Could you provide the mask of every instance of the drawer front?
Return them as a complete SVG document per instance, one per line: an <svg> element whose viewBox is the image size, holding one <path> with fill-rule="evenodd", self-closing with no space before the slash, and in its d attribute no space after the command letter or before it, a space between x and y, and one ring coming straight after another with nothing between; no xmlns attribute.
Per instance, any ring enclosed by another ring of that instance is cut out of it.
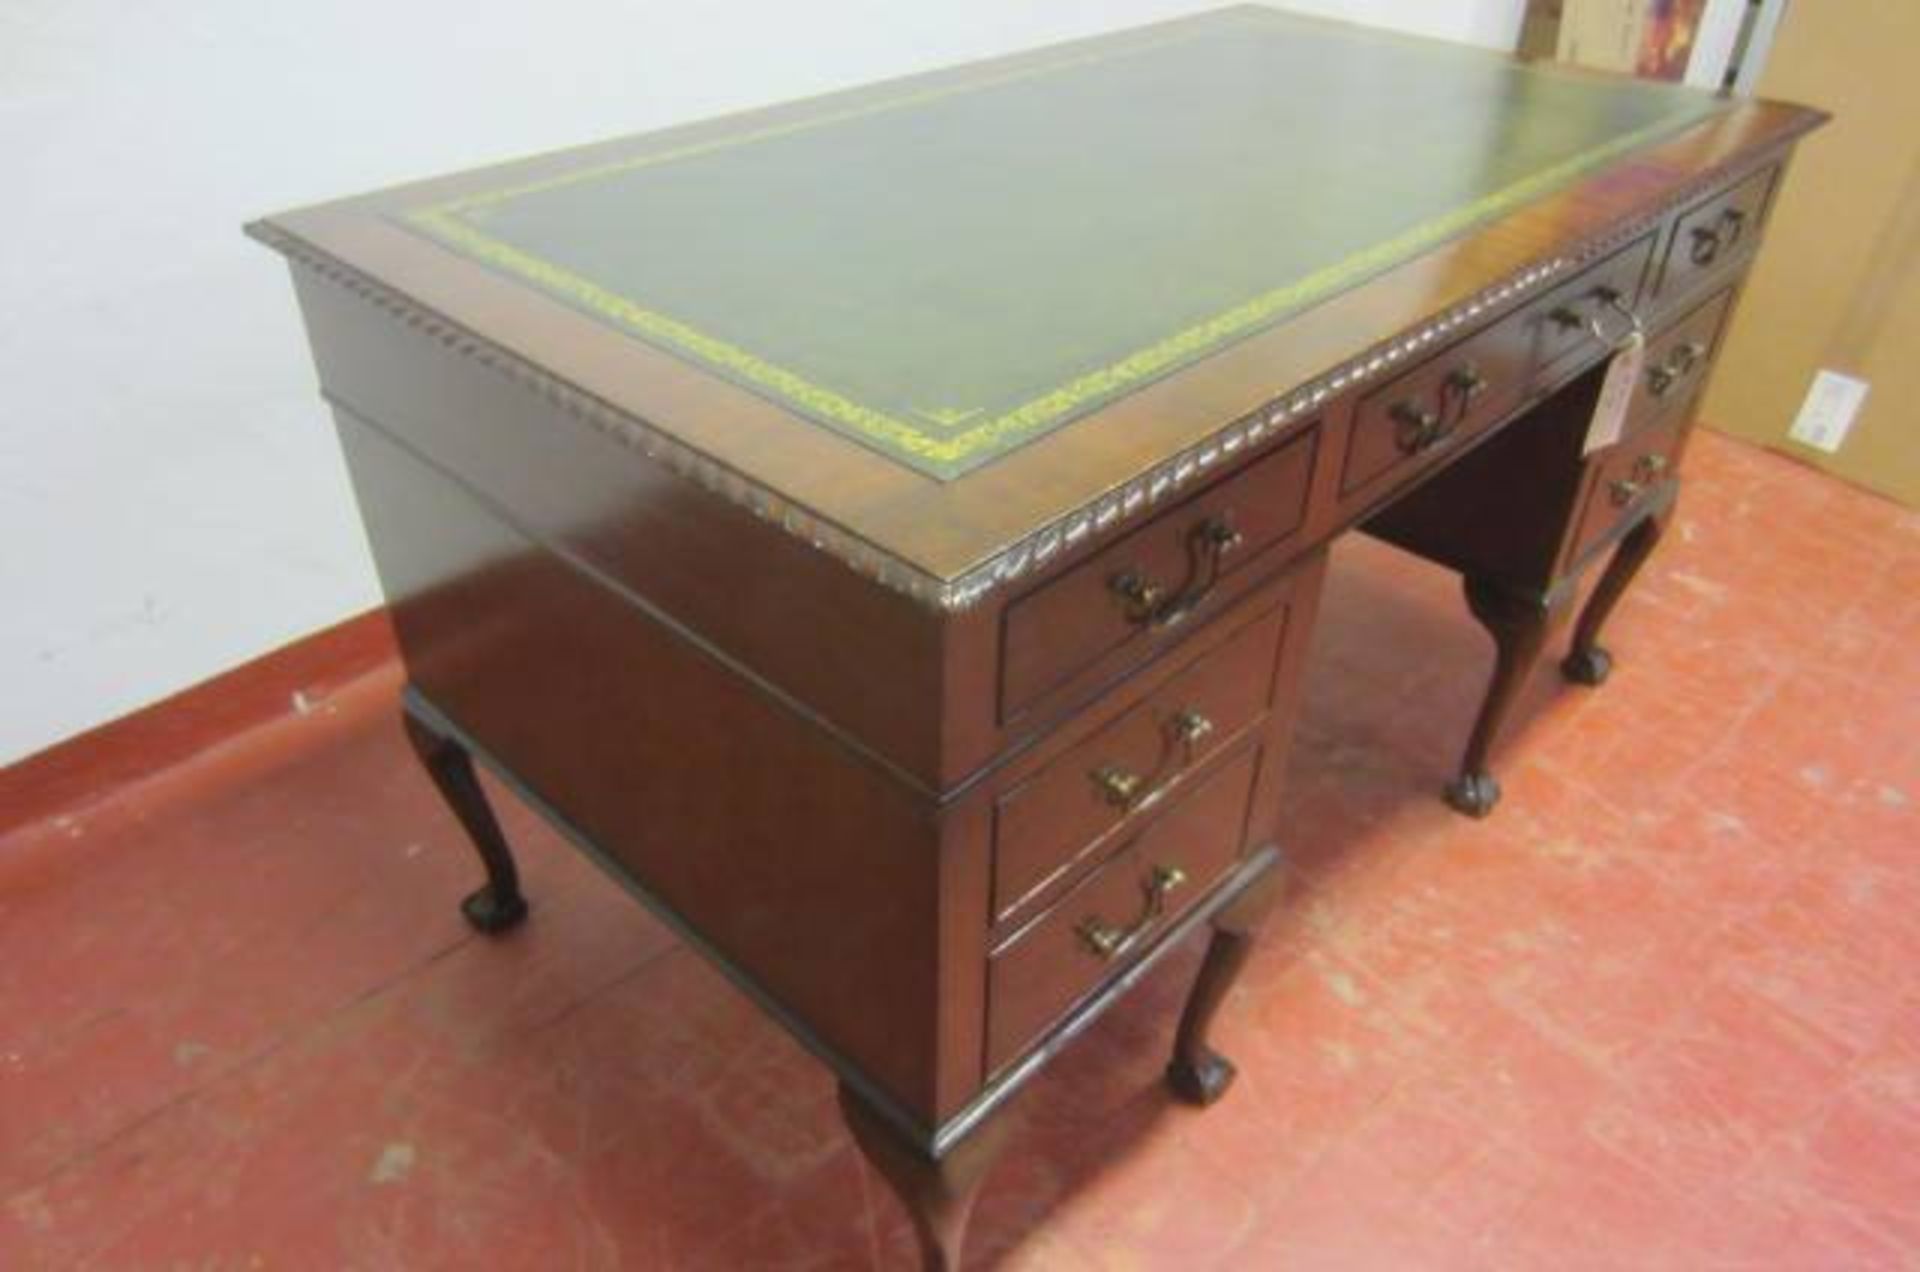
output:
<svg viewBox="0 0 1920 1272"><path fill-rule="evenodd" d="M1679 435L1685 417L1669 416L1662 423L1619 442L1599 460L1595 480L1590 484L1569 551L1569 568L1577 567L1614 532L1639 516L1672 479Z"/></svg>
<svg viewBox="0 0 1920 1272"><path fill-rule="evenodd" d="M1701 203L1678 218L1665 249L1656 293L1663 296L1677 295L1730 267L1757 241L1767 201L1779 171L1777 166L1762 170L1728 190Z"/></svg>
<svg viewBox="0 0 1920 1272"><path fill-rule="evenodd" d="M1633 323L1622 308L1636 305L1654 250L1654 236L1651 232L1558 287L1527 307L1517 318L1531 374L1538 380L1552 380L1556 372L1605 355Z"/></svg>
<svg viewBox="0 0 1920 1272"><path fill-rule="evenodd" d="M997 923L1044 904L1082 863L1095 859L1170 798L1178 798L1191 776L1263 718L1272 696L1278 648L1289 611L1285 607L1251 623L1225 643L1177 674L1144 701L999 797L994 817L993 912Z"/></svg>
<svg viewBox="0 0 1920 1272"><path fill-rule="evenodd" d="M989 962L988 1069L997 1070L1020 1055L1080 1001L1128 964L1231 869L1241 854L1246 815L1260 750L1250 745L1206 775L1125 848L994 953Z"/></svg>
<svg viewBox="0 0 1920 1272"><path fill-rule="evenodd" d="M1580 354L1600 358L1627 326L1653 251L1654 236L1650 233L1592 266L1530 305L1473 334L1366 396L1356 409L1342 472L1341 495L1370 497L1425 466L1428 459L1509 415L1556 366Z"/></svg>
<svg viewBox="0 0 1920 1272"><path fill-rule="evenodd" d="M1109 657L1115 671L1149 656L1186 629L1190 618L1212 611L1233 592L1234 575L1293 534L1303 525L1319 430L1315 427L1221 482L1174 507L1071 570L1008 606L1004 620L1001 677L1001 719L1012 721L1078 674Z"/></svg>
<svg viewBox="0 0 1920 1272"><path fill-rule="evenodd" d="M1641 378L1628 409L1626 432L1631 434L1663 417L1669 410L1691 401L1705 381L1733 300L1731 291L1724 291L1701 305L1649 344Z"/></svg>
<svg viewBox="0 0 1920 1272"><path fill-rule="evenodd" d="M1526 368L1517 328L1506 319L1465 339L1369 394L1357 405L1340 483L1343 497L1386 485L1389 475L1408 475L1454 444L1500 419L1517 405L1525 390Z"/></svg>

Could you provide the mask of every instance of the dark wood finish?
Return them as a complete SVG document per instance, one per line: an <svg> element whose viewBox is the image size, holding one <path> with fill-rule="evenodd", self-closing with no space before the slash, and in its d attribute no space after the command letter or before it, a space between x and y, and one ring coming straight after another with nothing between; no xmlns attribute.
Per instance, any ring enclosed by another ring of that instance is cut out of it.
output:
<svg viewBox="0 0 1920 1272"><path fill-rule="evenodd" d="M1708 291L1736 286L1758 233L1692 277L1647 283L1690 217L1771 186L1792 142L1820 119L1802 108L1748 102L1612 162L1109 402L1074 423L947 482L930 479L485 267L394 226L395 199L473 189L790 125L1166 37L1171 25L277 217L254 231L287 252L407 664L414 743L491 867L483 927L519 892L468 757L486 764L835 1070L854 1137L910 1208L928 1266L952 1266L1002 1110L1044 1064L1191 932L1215 930L1179 1028L1167 1079L1182 1099L1216 1100L1233 1074L1207 1036L1273 890L1287 753L1330 539L1356 523L1461 571L1499 655L1455 797L1482 813L1498 794L1487 764L1514 696L1571 601L1575 571L1621 543L1575 641L1591 664L1600 627L1656 539L1676 488L1670 469L1602 516L1615 468L1683 453L1685 415L1712 351L1634 402L1627 441L1590 456L1583 445L1609 344L1637 320L1653 333L1657 368L1727 312ZM915 598L992 563L1015 579L948 610ZM1215 726L1189 741L1169 731L1190 708ZM1111 766L1136 783L1095 782Z"/></svg>
<svg viewBox="0 0 1920 1272"><path fill-rule="evenodd" d="M1557 369L1576 368L1579 374L1531 402L1520 420L1377 514L1366 526L1369 532L1461 573L1470 610L1495 639L1496 661L1458 773L1443 789L1449 805L1474 817L1488 816L1501 795L1489 763L1516 696L1537 664L1545 642L1560 624L1580 574L1610 546L1620 543L1601 585L1604 599L1587 613L1562 671L1575 681L1598 685L1611 668L1611 658L1594 643L1600 625L1628 587L1659 536L1658 525L1642 534L1641 526L1668 518L1678 493L1677 471L1693 404L1704 384L1733 305L1741 269L1714 277L1728 286L1700 301L1697 289L1654 311L1660 327L1648 342L1641 373L1630 397L1620 440L1590 455L1585 448L1606 368L1565 353L1551 355L1540 379L1552 384ZM1591 309L1597 293L1583 282L1543 301L1560 306L1583 294Z"/></svg>
<svg viewBox="0 0 1920 1272"><path fill-rule="evenodd" d="M1191 664L1121 717L997 798L994 811L994 915L998 922L1040 901L1078 861L1132 829L1168 796L1177 794L1213 754L1234 743L1261 718L1272 696L1276 643L1288 624L1283 608L1250 623L1224 647Z"/></svg>
<svg viewBox="0 0 1920 1272"><path fill-rule="evenodd" d="M1364 524L1367 532L1465 575L1503 580L1515 587L1543 590L1563 555L1568 526L1590 481L1581 449L1601 387L1601 368L1591 368L1530 407L1519 425L1504 428L1422 484L1392 502Z"/></svg>
<svg viewBox="0 0 1920 1272"><path fill-rule="evenodd" d="M991 1118L944 1155L934 1156L905 1138L858 1092L842 1081L837 1090L843 1119L865 1159L884 1179L905 1208L913 1226L924 1272L957 1272L961 1265L966 1228L980 1189L1013 1130L1011 1117L1004 1111Z"/></svg>
<svg viewBox="0 0 1920 1272"><path fill-rule="evenodd" d="M1279 875L1269 874L1213 917L1208 947L1179 1019L1174 1046L1165 1076L1171 1091L1184 1102L1204 1107L1219 1101L1237 1076L1235 1066L1211 1045L1211 1030L1215 1018L1252 952L1257 932L1277 898Z"/></svg>
<svg viewBox="0 0 1920 1272"><path fill-rule="evenodd" d="M1644 284L1657 235L1650 232L1569 282L1557 287L1528 308L1523 317L1526 343L1535 375L1544 378L1569 362L1579 363L1606 356L1613 340L1628 325L1617 304L1634 305L1644 294ZM1594 323L1603 338L1596 337Z"/></svg>
<svg viewBox="0 0 1920 1272"><path fill-rule="evenodd" d="M1726 275L1751 256L1749 249L1759 240L1764 213L1781 170L1779 166L1770 166L1748 177L1730 189L1703 201L1679 217L1665 247L1657 292L1666 297L1700 286L1709 278Z"/></svg>
<svg viewBox="0 0 1920 1272"><path fill-rule="evenodd" d="M1554 628L1565 615L1565 595L1532 593L1486 577L1466 576L1463 584L1470 611L1495 640L1496 658L1489 685L1467 743L1458 775L1444 789L1448 804L1476 818L1488 815L1500 799L1501 791L1489 768L1490 753L1521 686L1525 683Z"/></svg>
<svg viewBox="0 0 1920 1272"><path fill-rule="evenodd" d="M1620 541L1577 620L1570 649L1561 666L1565 676L1573 682L1590 686L1601 686L1612 672L1612 656L1598 643L1600 632L1610 614L1658 543L1672 514L1673 502L1669 497L1658 508L1637 520Z"/></svg>
<svg viewBox="0 0 1920 1272"><path fill-rule="evenodd" d="M585 163L701 143L743 131L782 127L825 115L1163 38L1174 23L1014 56L532 160L271 218L255 230L290 249L317 253L380 281L427 313L444 316L454 352L468 332L632 418L665 430L718 466L775 486L793 503L941 577L952 577L1098 498L1154 463L1196 445L1275 395L1539 262L1559 254L1580 255L1692 197L1703 181L1784 147L1820 122L1817 112L1772 102L1735 101L1724 114L1574 182L1129 395L955 482L933 482L827 431L801 425L769 400L640 343L477 263L459 258L384 219L396 201L540 178Z"/></svg>
<svg viewBox="0 0 1920 1272"><path fill-rule="evenodd" d="M530 909L521 891L515 859L479 782L470 755L463 745L440 727L431 712L410 694L401 715L407 739L440 793L461 824L480 857L488 881L461 901L461 911L470 925L484 934L498 934L519 925Z"/></svg>
<svg viewBox="0 0 1920 1272"><path fill-rule="evenodd" d="M1108 976L1124 968L1129 954L1151 941L1224 878L1242 851L1247 809L1259 756L1258 750L1242 748L1201 777L1139 836L1045 913L1015 933L991 955L989 981L988 1071L1002 1069Z"/></svg>
<svg viewBox="0 0 1920 1272"><path fill-rule="evenodd" d="M943 654L938 617L894 592L875 587L797 539L767 534L764 520L712 497L657 465L639 462L612 436L554 412L550 403L518 386L504 386L488 366L454 354L419 326L367 322L364 301L316 276L300 273L295 280L325 394L339 406L490 508L510 511L518 535L563 556L700 636L705 644L809 712L853 746L903 769L929 791L957 776L944 771L938 717L919 708L940 696ZM787 638L798 629L817 635L807 642Z"/></svg>
<svg viewBox="0 0 1920 1272"><path fill-rule="evenodd" d="M340 412L341 434L411 680L423 698L464 733L483 740L496 762L605 852L690 927L902 1107L929 1125L979 1087L978 1055L962 1091L939 1092L935 1004L940 980L942 828L940 803L828 736L811 718L736 673L712 650L565 557L536 545L478 501L368 425ZM986 891L982 888L949 898L944 921L986 927ZM796 827L808 827L805 851L794 850Z"/></svg>
<svg viewBox="0 0 1920 1272"><path fill-rule="evenodd" d="M1648 343L1644 368L1629 408L1625 434L1629 434L1669 415L1673 410L1690 408L1710 372L1733 300L1732 290L1720 291Z"/></svg>
<svg viewBox="0 0 1920 1272"><path fill-rule="evenodd" d="M1571 362L1603 356L1609 346L1594 335L1625 330L1625 317L1638 298L1655 236L1649 233L1588 268L1538 300L1457 341L1406 374L1369 393L1357 405L1349 439L1341 492L1359 504L1376 498L1389 477L1402 479L1440 460L1545 391Z"/></svg>
<svg viewBox="0 0 1920 1272"><path fill-rule="evenodd" d="M1513 315L1465 339L1406 374L1373 391L1359 402L1349 434L1342 481L1343 495L1366 489L1379 479L1439 460L1447 449L1461 443L1510 413L1524 395L1528 370L1522 315Z"/></svg>
<svg viewBox="0 0 1920 1272"><path fill-rule="evenodd" d="M1318 449L1318 429L1292 439L1236 475L1197 494L1058 577L1010 603L1005 611L1002 663L1003 717L1016 718L1050 697L1055 703L1180 638L1189 623L1217 610L1288 543L1305 522L1309 484Z"/></svg>
<svg viewBox="0 0 1920 1272"><path fill-rule="evenodd" d="M1363 397L1355 408L1348 445L1349 465L1359 462L1364 476L1343 481L1337 520L1385 508L1389 516L1403 516L1409 501L1431 507L1442 521L1460 523L1458 509L1437 491L1465 489L1470 479L1454 475L1476 461L1469 453L1518 413L1549 398L1555 389L1608 352L1610 345L1593 333L1610 338L1630 328L1621 305L1632 306L1657 236L1649 233L1600 260L1536 301L1447 346L1409 374ZM1506 446L1565 449L1566 428L1531 422L1526 430L1505 429L1499 440ZM1402 445L1416 435L1398 408L1411 405L1433 412L1439 426L1422 444ZM1552 482L1566 464L1538 456L1523 469L1535 479L1517 498L1532 499L1541 481ZM1488 385L1469 401L1447 381L1467 382L1467 370ZM1536 540L1502 529L1494 535L1506 549ZM1455 525L1447 538L1473 530Z"/></svg>
<svg viewBox="0 0 1920 1272"><path fill-rule="evenodd" d="M1648 514L1649 510L1671 500L1682 421L1673 419L1650 428L1640 429L1594 462L1585 498L1567 546L1568 573L1585 564L1597 550L1619 539L1626 529Z"/></svg>

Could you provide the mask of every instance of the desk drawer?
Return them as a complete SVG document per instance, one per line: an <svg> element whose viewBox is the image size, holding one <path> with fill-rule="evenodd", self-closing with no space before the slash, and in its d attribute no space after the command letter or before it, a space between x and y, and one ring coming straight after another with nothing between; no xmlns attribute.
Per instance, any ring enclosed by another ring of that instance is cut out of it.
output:
<svg viewBox="0 0 1920 1272"><path fill-rule="evenodd" d="M1732 291L1722 291L1650 342L1641 378L1628 409L1627 432L1631 434L1652 423L1676 406L1690 402L1706 379L1732 301Z"/></svg>
<svg viewBox="0 0 1920 1272"><path fill-rule="evenodd" d="M1123 968L1232 868L1242 852L1246 815L1261 750L1251 744L1206 775L1130 844L990 956L987 1058L990 1072L1019 1056L1074 1005Z"/></svg>
<svg viewBox="0 0 1920 1272"><path fill-rule="evenodd" d="M1764 169L1726 191L1695 206L1679 218L1665 248L1660 276L1654 292L1659 295L1672 296L1690 289L1709 276L1726 269L1757 241L1767 200L1779 170L1776 166Z"/></svg>
<svg viewBox="0 0 1920 1272"><path fill-rule="evenodd" d="M1556 365L1582 351L1597 359L1608 347L1591 334L1596 321L1608 341L1628 323L1622 309L1634 305L1654 247L1651 233L1591 266L1534 303L1469 336L1368 395L1357 405L1340 482L1343 498L1388 487L1392 476L1410 475L1424 466L1426 459L1509 415Z"/></svg>
<svg viewBox="0 0 1920 1272"><path fill-rule="evenodd" d="M1169 798L1175 798L1194 774L1259 720L1271 702L1279 643L1289 611L1284 607L1250 623L1221 646L1178 673L1145 700L999 797L994 818L993 911L995 923L1043 903L1079 865L1130 831Z"/></svg>
<svg viewBox="0 0 1920 1272"><path fill-rule="evenodd" d="M1684 417L1669 414L1663 422L1621 441L1597 460L1597 472L1584 497L1584 502L1568 552L1568 570L1578 567L1588 555L1645 512L1655 498L1671 481Z"/></svg>
<svg viewBox="0 0 1920 1272"><path fill-rule="evenodd" d="M1526 308L1518 317L1530 370L1536 380L1551 380L1561 364L1580 355L1595 360L1608 352L1615 338L1632 326L1621 306L1635 306L1654 250L1654 234L1649 233L1563 284ZM1596 322L1603 337L1594 336Z"/></svg>
<svg viewBox="0 0 1920 1272"><path fill-rule="evenodd" d="M1303 525L1319 430L1317 426L1226 479L1192 497L1009 606L1004 619L1001 678L1001 716L1011 721L1097 663L1111 673L1144 659L1186 628L1188 618L1214 610L1235 589L1232 577Z"/></svg>
<svg viewBox="0 0 1920 1272"><path fill-rule="evenodd" d="M1414 471L1429 457L1500 419L1518 403L1525 388L1526 365L1513 321L1505 319L1465 339L1369 394L1357 405L1341 480L1343 497L1379 483L1389 474Z"/></svg>

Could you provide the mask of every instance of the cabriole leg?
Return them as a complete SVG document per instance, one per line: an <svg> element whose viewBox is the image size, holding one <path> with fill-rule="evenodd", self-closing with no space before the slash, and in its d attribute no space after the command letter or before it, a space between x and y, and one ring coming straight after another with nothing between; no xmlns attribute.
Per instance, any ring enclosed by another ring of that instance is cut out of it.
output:
<svg viewBox="0 0 1920 1272"><path fill-rule="evenodd" d="M863 1156L882 1176L906 1208L918 1240L925 1272L958 1272L968 1222L981 1185L1004 1144L1012 1121L1004 1110L990 1117L937 1159L926 1154L872 1108L859 1093L843 1082L838 1089L841 1114Z"/></svg>
<svg viewBox="0 0 1920 1272"><path fill-rule="evenodd" d="M1561 664L1563 674L1569 681L1596 687L1605 682L1612 668L1612 656L1597 642L1601 629L1658 543L1670 514L1665 511L1640 521L1619 543L1577 621L1569 653Z"/></svg>
<svg viewBox="0 0 1920 1272"><path fill-rule="evenodd" d="M433 782L466 831L486 869L488 883L463 899L460 909L470 925L482 933L493 934L507 931L525 918L529 908L521 892L515 860L476 776L469 752L456 740L445 735L417 714L408 703L401 716L409 740Z"/></svg>
<svg viewBox="0 0 1920 1272"><path fill-rule="evenodd" d="M1500 799L1500 788L1488 768L1488 757L1508 714L1564 608L1562 601L1471 576L1463 580L1470 611L1495 639L1496 659L1491 680L1466 748L1459 775L1448 783L1443 794L1454 809L1478 818L1489 814Z"/></svg>
<svg viewBox="0 0 1920 1272"><path fill-rule="evenodd" d="M1234 1065L1210 1046L1208 1038L1215 1017L1251 953L1256 933L1273 903L1279 871L1271 870L1213 918L1209 946L1187 999L1177 1029L1173 1054L1166 1071L1166 1080L1173 1093L1183 1101L1200 1106L1212 1105L1227 1091L1237 1074Z"/></svg>

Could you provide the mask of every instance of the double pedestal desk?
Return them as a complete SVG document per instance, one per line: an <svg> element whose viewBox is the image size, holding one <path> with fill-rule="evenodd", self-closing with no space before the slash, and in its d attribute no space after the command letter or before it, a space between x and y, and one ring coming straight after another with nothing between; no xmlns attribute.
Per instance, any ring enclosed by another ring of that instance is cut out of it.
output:
<svg viewBox="0 0 1920 1272"><path fill-rule="evenodd" d="M912 1211L929 1267L951 1267L1008 1098L1186 934L1209 926L1212 940L1174 1037L1167 1080L1177 1098L1209 1104L1234 1080L1209 1028L1253 937L1287 840L1280 785L1330 539L1356 527L1459 571L1498 661L1448 800L1480 816L1499 798L1489 761L1515 690L1571 618L1565 675L1590 686L1607 678L1601 630L1675 508L1690 415L1809 110L1525 65L1491 54L1241 8L288 213L249 228L287 256L407 663L404 721L426 767L481 852L488 880L463 906L474 927L500 933L527 915L513 861L474 775L477 756L831 1066L852 1135ZM1601 571L1583 610L1569 613L1588 568Z"/></svg>

